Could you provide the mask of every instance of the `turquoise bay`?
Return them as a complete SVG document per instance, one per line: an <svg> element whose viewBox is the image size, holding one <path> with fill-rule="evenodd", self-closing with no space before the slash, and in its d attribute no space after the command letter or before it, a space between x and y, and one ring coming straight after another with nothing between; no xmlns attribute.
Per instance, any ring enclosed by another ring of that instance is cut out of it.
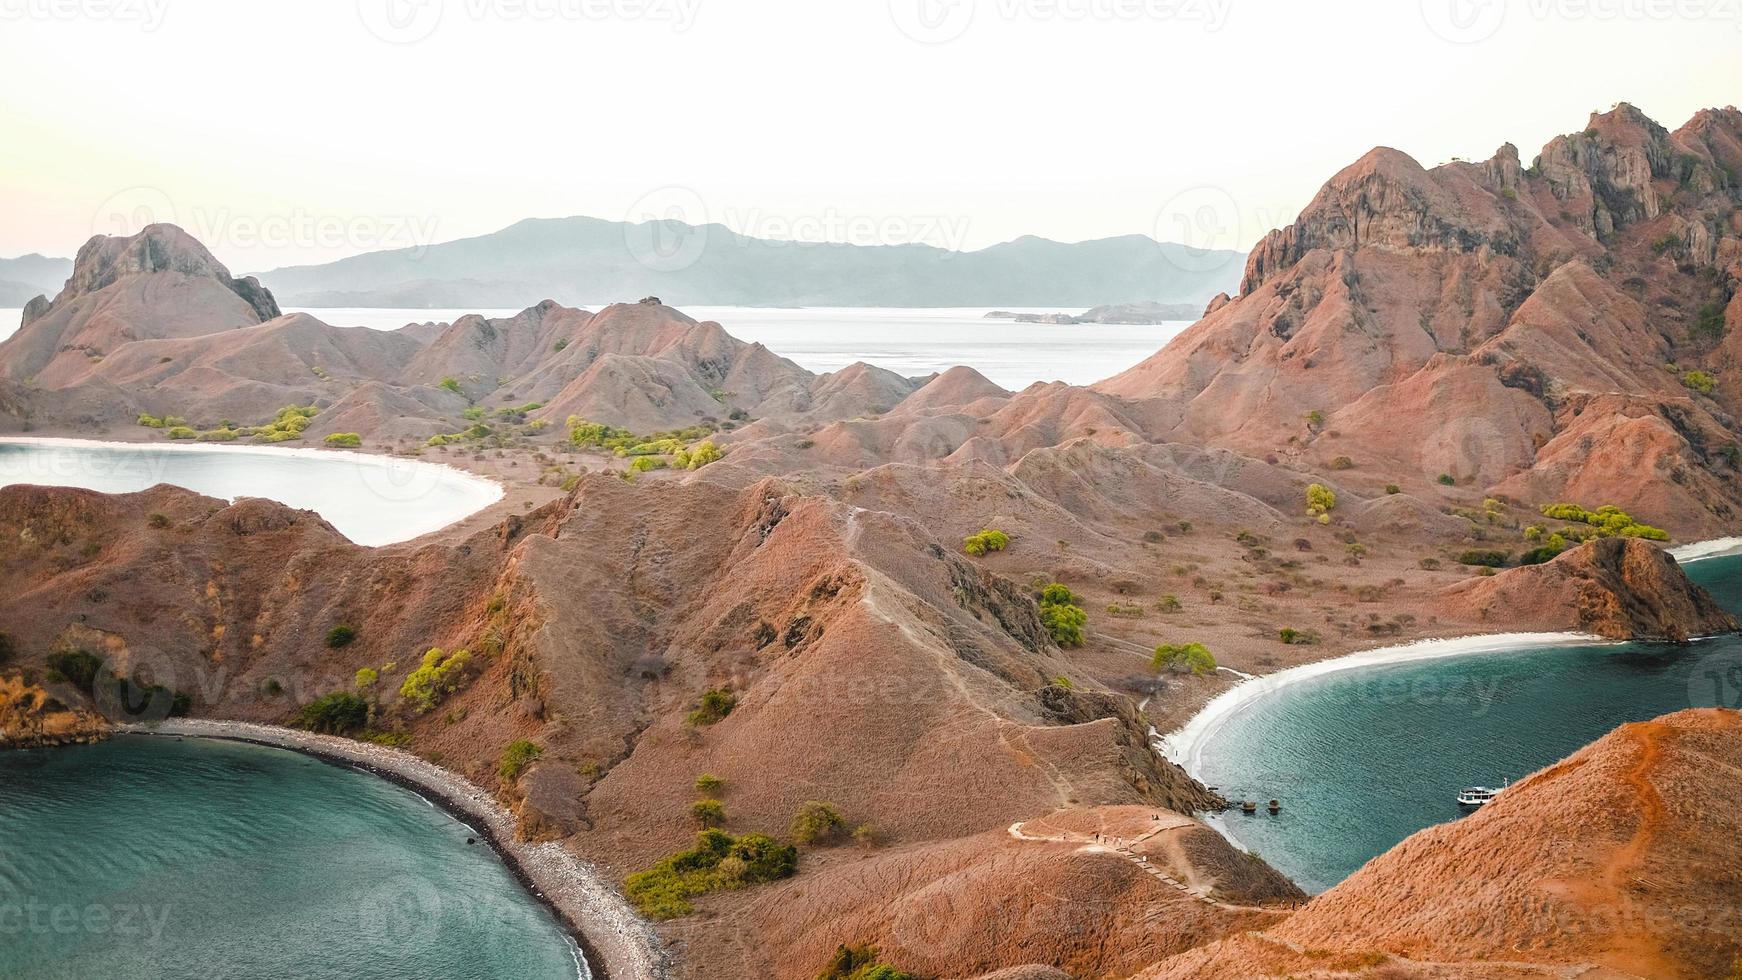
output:
<svg viewBox="0 0 1742 980"><path fill-rule="evenodd" d="M1282 800L1279 815L1229 813L1221 820L1233 837L1313 892L1326 890L1415 831L1465 814L1453 798L1461 787L1517 780L1564 757L1618 725L1692 707L1742 707L1742 638L1726 637L1683 646L1612 644L1499 652L1363 667L1314 677L1262 697L1227 720L1202 750L1197 776L1233 799ZM1742 611L1742 555L1689 563L1686 571L1731 611Z"/></svg>
<svg viewBox="0 0 1742 980"><path fill-rule="evenodd" d="M499 977L568 979L585 975L578 952L553 916L526 893L499 859L465 825L419 796L375 776L283 750L214 740L124 736L96 745L0 753L0 978L294 977L298 978Z"/></svg>

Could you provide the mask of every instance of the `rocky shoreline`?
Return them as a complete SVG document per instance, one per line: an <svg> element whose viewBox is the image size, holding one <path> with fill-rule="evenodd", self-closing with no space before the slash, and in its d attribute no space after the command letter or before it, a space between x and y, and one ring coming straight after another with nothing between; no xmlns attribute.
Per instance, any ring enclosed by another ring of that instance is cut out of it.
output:
<svg viewBox="0 0 1742 980"><path fill-rule="evenodd" d="M591 975L598 980L662 980L669 976L669 961L659 936L599 871L555 842L527 842L516 837L517 819L491 795L463 777L404 751L349 739L260 724L199 719L174 719L148 724L116 726L117 733L210 738L247 742L299 752L333 764L358 767L418 793L472 824L531 895L550 909L583 950Z"/></svg>

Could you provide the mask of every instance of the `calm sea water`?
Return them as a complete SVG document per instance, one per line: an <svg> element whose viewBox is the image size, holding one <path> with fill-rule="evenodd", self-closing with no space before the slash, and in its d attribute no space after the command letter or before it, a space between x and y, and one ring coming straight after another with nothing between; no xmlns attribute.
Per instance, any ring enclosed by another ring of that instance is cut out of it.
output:
<svg viewBox="0 0 1742 980"><path fill-rule="evenodd" d="M970 365L1001 386L1015 391L1038 381L1061 381L1082 385L1105 379L1142 361L1191 324L1185 321L1152 326L1019 324L1008 320L986 320L988 309L792 308L682 307L683 312L700 320L717 320L733 337L758 343L814 372L830 372L862 360L907 376L923 376L959 365ZM415 322L449 322L468 311L400 309L312 309L305 312L334 325L393 329ZM1005 311L1042 313L1083 311L1008 307ZM512 316L519 310L475 310L488 317Z"/></svg>
<svg viewBox="0 0 1742 980"><path fill-rule="evenodd" d="M1233 799L1282 800L1280 815L1227 813L1222 825L1244 844L1314 893L1329 888L1415 831L1463 815L1454 795L1463 787L1517 780L1564 757L1619 725L1691 707L1742 707L1742 638L1701 641L1688 648L1638 644L1546 649L1379 666L1326 675L1281 689L1232 718L1202 753L1200 777ZM1689 563L1686 570L1730 609L1742 611L1742 555Z"/></svg>
<svg viewBox="0 0 1742 980"><path fill-rule="evenodd" d="M500 486L447 467L403 459L315 450L280 450L235 446L136 446L0 439L0 485L29 484L78 487L112 493L135 492L163 482L227 500L247 496L276 500L296 508L314 510L354 542L372 546L403 541L437 530L485 507L501 496Z"/></svg>
<svg viewBox="0 0 1742 980"><path fill-rule="evenodd" d="M469 828L421 798L377 777L276 749L208 740L126 736L96 745L0 754L0 977L13 978L405 978L574 978L585 974L573 946L552 916L532 900L487 847L466 844Z"/></svg>

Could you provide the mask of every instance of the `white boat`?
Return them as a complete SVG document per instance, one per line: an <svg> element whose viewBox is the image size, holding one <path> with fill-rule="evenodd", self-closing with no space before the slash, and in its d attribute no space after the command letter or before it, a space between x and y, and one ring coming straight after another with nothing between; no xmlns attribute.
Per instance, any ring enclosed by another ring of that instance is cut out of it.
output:
<svg viewBox="0 0 1742 980"><path fill-rule="evenodd" d="M1459 805L1472 806L1481 806L1492 801L1508 784L1503 784L1502 788L1492 788L1479 786L1466 788L1459 792L1456 798Z"/></svg>

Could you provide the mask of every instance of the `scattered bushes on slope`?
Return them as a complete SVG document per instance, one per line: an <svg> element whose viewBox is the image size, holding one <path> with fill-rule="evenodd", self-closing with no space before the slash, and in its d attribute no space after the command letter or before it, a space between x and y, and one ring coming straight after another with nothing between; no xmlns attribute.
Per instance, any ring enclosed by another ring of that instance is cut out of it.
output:
<svg viewBox="0 0 1742 980"><path fill-rule="evenodd" d="M916 976L879 961L877 948L867 945L849 947L841 944L823 972L818 975L818 980L919 980Z"/></svg>
<svg viewBox="0 0 1742 980"><path fill-rule="evenodd" d="M335 432L326 436L324 441L327 445L343 447L359 447L362 443L361 436L355 432L347 433Z"/></svg>
<svg viewBox="0 0 1742 980"><path fill-rule="evenodd" d="M1582 524L1595 528L1597 537L1632 537L1661 541L1669 540L1669 533L1659 528L1642 524L1617 507L1610 505L1600 507L1593 511L1588 511L1578 505L1562 503L1544 506L1541 511L1548 518Z"/></svg>
<svg viewBox="0 0 1742 980"><path fill-rule="evenodd" d="M797 848L782 844L765 834L751 833L736 838L716 828L699 832L695 849L672 855L648 870L629 875L625 881L625 893L643 914L655 919L672 919L694 911L689 899L718 890L742 888L791 876L798 866Z"/></svg>

